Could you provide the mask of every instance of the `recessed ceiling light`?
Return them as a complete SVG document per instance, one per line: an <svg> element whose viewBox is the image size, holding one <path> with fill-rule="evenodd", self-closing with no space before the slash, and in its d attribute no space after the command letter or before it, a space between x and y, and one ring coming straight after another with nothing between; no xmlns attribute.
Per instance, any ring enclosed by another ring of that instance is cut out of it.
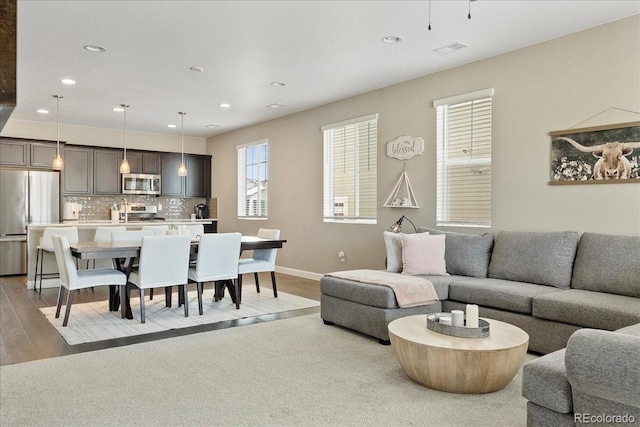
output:
<svg viewBox="0 0 640 427"><path fill-rule="evenodd" d="M91 52L101 53L106 51L106 49L100 46L94 45L86 45L85 44L84 49Z"/></svg>
<svg viewBox="0 0 640 427"><path fill-rule="evenodd" d="M209 128L217 128L221 126L213 124L209 124L204 127Z"/></svg>
<svg viewBox="0 0 640 427"><path fill-rule="evenodd" d="M444 46L440 48L434 49L434 51L440 53L444 54L448 54L460 49L462 49L470 46L467 45L459 42L455 42L448 45Z"/></svg>
<svg viewBox="0 0 640 427"><path fill-rule="evenodd" d="M200 72L204 71L204 68L203 67L193 66L189 68L191 69L189 70L196 72Z"/></svg>
<svg viewBox="0 0 640 427"><path fill-rule="evenodd" d="M71 79L66 78L64 79L60 79L61 83L68 85L75 85L76 83L76 81Z"/></svg>
<svg viewBox="0 0 640 427"><path fill-rule="evenodd" d="M284 104L278 103L274 103L266 106L269 108L275 108L273 109L281 108L287 106Z"/></svg>
<svg viewBox="0 0 640 427"><path fill-rule="evenodd" d="M271 86L278 87L284 87L285 85L285 83L281 82L275 82L275 81L271 83Z"/></svg>
<svg viewBox="0 0 640 427"><path fill-rule="evenodd" d="M386 36L381 39L381 41L384 43L388 44L392 44L400 42L402 40L400 37L396 36Z"/></svg>
<svg viewBox="0 0 640 427"><path fill-rule="evenodd" d="M222 103L218 105L222 108L230 108L231 106L230 104L226 103Z"/></svg>
<svg viewBox="0 0 640 427"><path fill-rule="evenodd" d="M120 107L115 107L111 109L115 112L123 112L124 110L124 108Z"/></svg>
<svg viewBox="0 0 640 427"><path fill-rule="evenodd" d="M175 128L178 127L174 124L168 124L167 127L170 128Z"/></svg>

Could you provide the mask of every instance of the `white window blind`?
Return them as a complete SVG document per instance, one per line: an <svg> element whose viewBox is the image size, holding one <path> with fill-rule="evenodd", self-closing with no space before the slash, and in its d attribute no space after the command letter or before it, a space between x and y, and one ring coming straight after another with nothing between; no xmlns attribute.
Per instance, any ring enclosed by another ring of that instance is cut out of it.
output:
<svg viewBox="0 0 640 427"><path fill-rule="evenodd" d="M237 147L237 158L238 174L237 183L238 187L237 210L238 218L267 218L268 206L268 141L265 140Z"/></svg>
<svg viewBox="0 0 640 427"><path fill-rule="evenodd" d="M491 226L491 161L492 139L492 101L493 89L471 93L433 102L437 109L437 226Z"/></svg>
<svg viewBox="0 0 640 427"><path fill-rule="evenodd" d="M323 217L325 222L350 222L376 224L377 204L377 114L372 115L329 125L322 126L324 146L324 180L323 203Z"/></svg>

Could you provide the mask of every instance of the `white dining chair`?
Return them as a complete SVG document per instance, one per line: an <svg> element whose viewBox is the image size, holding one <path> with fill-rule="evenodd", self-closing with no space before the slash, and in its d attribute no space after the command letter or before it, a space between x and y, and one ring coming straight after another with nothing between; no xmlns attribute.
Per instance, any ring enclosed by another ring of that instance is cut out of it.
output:
<svg viewBox="0 0 640 427"><path fill-rule="evenodd" d="M238 285L240 296L242 288L242 274L253 273L256 286L256 292L260 292L258 272L270 272L274 297L277 297L277 290L275 274L275 266L277 249L253 250L253 257L249 258L241 258L239 261L239 270ZM256 237L271 239L279 239L280 235L280 230L276 229L259 229Z"/></svg>
<svg viewBox="0 0 640 427"><path fill-rule="evenodd" d="M195 266L189 268L188 277L191 281L196 282L197 286L199 314L203 314L202 294L204 282L213 282L231 280L235 286L236 292L236 308L239 309L238 289L237 284L241 239L241 233L211 233L207 234L202 234L199 241L197 257ZM217 283L214 287L215 296L218 292Z"/></svg>
<svg viewBox="0 0 640 427"><path fill-rule="evenodd" d="M41 293L43 276L47 276L49 278L59 277L59 272L43 273L44 256L48 253L54 254L54 247L52 237L54 235L60 235L65 236L70 244L77 243L79 240L77 227L46 227L43 232L43 234L37 247L34 281L34 291L36 288L36 283L39 278L39 288L38 292Z"/></svg>
<svg viewBox="0 0 640 427"><path fill-rule="evenodd" d="M93 241L96 242L111 242L111 234L114 232L121 232L126 231L126 226L98 226L95 231ZM93 268L109 268L114 267L113 260L104 259L96 261L94 258L93 263Z"/></svg>
<svg viewBox="0 0 640 427"><path fill-rule="evenodd" d="M111 233L111 242L134 242L140 244L144 236L152 236L153 232L150 230L128 230L124 231L116 231Z"/></svg>
<svg viewBox="0 0 640 427"><path fill-rule="evenodd" d="M150 231L155 235L166 235L166 231L170 228L169 227L168 225L155 225L157 226L145 225L147 226L143 226L141 230L144 231Z"/></svg>
<svg viewBox="0 0 640 427"><path fill-rule="evenodd" d="M197 238L203 235L204 233L204 225L202 224L196 224L192 225L187 225L186 228L188 230L192 240Z"/></svg>
<svg viewBox="0 0 640 427"><path fill-rule="evenodd" d="M170 287L174 285L183 285L184 299L184 315L188 318L188 298L187 293L188 273L188 263L191 244L190 237L186 235L169 235L165 236L143 236L140 254L138 271L130 274L128 281L140 290L140 301L141 323L145 323L144 290L159 287Z"/></svg>
<svg viewBox="0 0 640 427"><path fill-rule="evenodd" d="M68 291L66 304L65 315L63 321L63 327L67 326L74 293L77 290L92 287L106 285L111 285L120 286L120 291L124 293L124 288L126 284L126 275L118 270L110 268L102 269L78 270L70 250L70 244L66 236L62 235L53 235L52 238L56 260L60 274L60 286L57 300L57 304L55 318L59 318L65 289Z"/></svg>

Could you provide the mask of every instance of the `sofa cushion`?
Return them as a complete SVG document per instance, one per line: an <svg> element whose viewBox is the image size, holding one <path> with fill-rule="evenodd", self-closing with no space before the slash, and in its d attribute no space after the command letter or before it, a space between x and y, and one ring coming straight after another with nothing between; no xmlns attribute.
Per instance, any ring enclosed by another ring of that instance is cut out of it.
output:
<svg viewBox="0 0 640 427"><path fill-rule="evenodd" d="M488 268L494 242L493 234L489 233L479 234L469 234L439 231L440 230L423 227L418 227L418 232L427 232L433 235L445 234L445 260L448 274L483 278L487 277Z"/></svg>
<svg viewBox="0 0 640 427"><path fill-rule="evenodd" d="M572 288L636 297L640 297L640 237L628 236L618 236L590 233L584 233L580 239L577 252L571 285Z"/></svg>
<svg viewBox="0 0 640 427"><path fill-rule="evenodd" d="M566 375L565 366L565 348L526 363L523 367L523 373L522 396L532 402L536 404L560 413L571 413L573 408L571 387Z"/></svg>
<svg viewBox="0 0 640 427"><path fill-rule="evenodd" d="M402 274L413 275L423 275L427 274L434 275L447 275L445 260L444 256L445 252L445 236L440 235L436 236L432 236L425 233L419 233L415 234L402 234L402 262L403 260Z"/></svg>
<svg viewBox="0 0 640 427"><path fill-rule="evenodd" d="M402 271L402 241L400 233L395 233L384 231L383 234L386 251L386 271L390 272L399 273Z"/></svg>
<svg viewBox="0 0 640 427"><path fill-rule="evenodd" d="M573 231L563 232L523 232L501 231L496 237L489 267L489 277L552 286L569 289L578 240L578 233Z"/></svg>
<svg viewBox="0 0 640 427"><path fill-rule="evenodd" d="M616 330L615 332L631 335L638 336L640 336L640 323L637 324L633 325L632 325L622 328Z"/></svg>
<svg viewBox="0 0 640 427"><path fill-rule="evenodd" d="M614 330L640 322L640 299L632 297L574 289L573 289L536 296L533 300L533 309L532 313L534 317L566 323L591 328Z"/></svg>
<svg viewBox="0 0 640 427"><path fill-rule="evenodd" d="M470 303L488 307L496 308L519 313L531 314L532 310L532 301L533 297L543 294L560 292L560 290L554 287L497 279L486 278L488 279L469 279L457 281L453 283L449 286L449 299L457 302Z"/></svg>

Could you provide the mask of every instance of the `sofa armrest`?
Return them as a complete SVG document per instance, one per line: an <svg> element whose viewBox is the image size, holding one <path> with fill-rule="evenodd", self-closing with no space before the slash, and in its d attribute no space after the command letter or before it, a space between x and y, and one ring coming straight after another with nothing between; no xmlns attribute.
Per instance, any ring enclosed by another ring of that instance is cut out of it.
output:
<svg viewBox="0 0 640 427"><path fill-rule="evenodd" d="M570 338L567 344L565 359L566 374L572 388L574 396L578 393L636 408L640 408L640 364L638 360L640 353L640 337L607 331L588 329L582 329L574 333Z"/></svg>

